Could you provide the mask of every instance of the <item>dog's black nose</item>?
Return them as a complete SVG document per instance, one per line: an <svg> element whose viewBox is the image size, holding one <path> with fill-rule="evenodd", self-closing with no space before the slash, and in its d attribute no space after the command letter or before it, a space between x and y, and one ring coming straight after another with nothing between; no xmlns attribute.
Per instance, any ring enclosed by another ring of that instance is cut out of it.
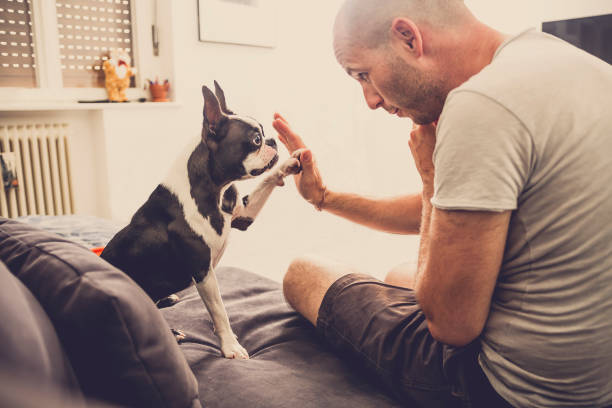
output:
<svg viewBox="0 0 612 408"><path fill-rule="evenodd" d="M277 144L275 140L276 139L267 139L265 143L267 145L275 149L277 149Z"/></svg>

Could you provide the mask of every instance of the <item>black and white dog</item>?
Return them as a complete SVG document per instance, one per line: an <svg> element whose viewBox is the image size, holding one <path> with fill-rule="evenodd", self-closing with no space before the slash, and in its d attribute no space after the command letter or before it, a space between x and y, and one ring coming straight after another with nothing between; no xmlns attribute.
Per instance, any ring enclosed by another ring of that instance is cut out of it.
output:
<svg viewBox="0 0 612 408"><path fill-rule="evenodd" d="M145 203L140 207L126 227L116 234L103 251L101 257L126 273L138 283L155 302L195 283L197 290L212 318L216 333L220 340L223 355L228 358L248 358L247 352L238 342L232 330L220 295L214 270L225 249L231 227L245 231L251 224L276 186L284 184L283 177L300 172L300 163L296 157L290 157L266 176L254 191L240 200L233 182L257 176L272 168L279 159L274 139L264 139L263 127L253 119L236 115L227 108L223 91L215 81L215 95L205 86L201 88L204 98L203 132L184 152L172 166L167 177L153 192Z"/></svg>

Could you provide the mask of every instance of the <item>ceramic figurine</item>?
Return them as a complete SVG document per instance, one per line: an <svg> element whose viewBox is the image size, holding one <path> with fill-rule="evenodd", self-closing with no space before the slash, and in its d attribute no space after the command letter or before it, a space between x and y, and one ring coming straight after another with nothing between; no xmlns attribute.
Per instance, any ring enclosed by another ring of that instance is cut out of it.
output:
<svg viewBox="0 0 612 408"><path fill-rule="evenodd" d="M113 49L110 53L110 58L104 62L103 67L105 75L105 85L108 95L108 99L112 102L127 102L125 91L129 86L131 77L134 76L136 69L131 67L131 57L124 51Z"/></svg>

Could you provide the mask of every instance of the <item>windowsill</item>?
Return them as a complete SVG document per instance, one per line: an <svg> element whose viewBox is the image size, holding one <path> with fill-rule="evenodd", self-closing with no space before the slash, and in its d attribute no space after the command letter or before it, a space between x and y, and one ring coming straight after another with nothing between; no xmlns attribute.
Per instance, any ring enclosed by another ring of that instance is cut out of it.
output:
<svg viewBox="0 0 612 408"><path fill-rule="evenodd" d="M108 110L131 109L145 109L168 108L178 108L182 104L172 101L170 102L140 102L118 103L88 103L66 102L40 102L0 103L0 112L13 111L13 112L22 111L59 111L92 110Z"/></svg>

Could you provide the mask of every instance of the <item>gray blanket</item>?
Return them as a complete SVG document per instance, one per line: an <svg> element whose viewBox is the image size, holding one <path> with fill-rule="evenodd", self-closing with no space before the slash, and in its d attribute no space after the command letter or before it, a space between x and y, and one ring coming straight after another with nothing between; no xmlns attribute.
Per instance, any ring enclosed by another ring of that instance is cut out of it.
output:
<svg viewBox="0 0 612 408"><path fill-rule="evenodd" d="M241 343L250 354L250 360L230 360L222 358L217 339L213 332L212 322L194 286L178 294L182 299L177 305L161 310L170 327L183 330L188 337L180 346L199 382L200 398L206 407L248 407L252 408L295 407L368 407L377 408L402 406L392 399L358 368L335 355L318 337L313 327L286 304L279 284L250 272L234 268L224 267L217 270L220 288L233 328Z"/></svg>

